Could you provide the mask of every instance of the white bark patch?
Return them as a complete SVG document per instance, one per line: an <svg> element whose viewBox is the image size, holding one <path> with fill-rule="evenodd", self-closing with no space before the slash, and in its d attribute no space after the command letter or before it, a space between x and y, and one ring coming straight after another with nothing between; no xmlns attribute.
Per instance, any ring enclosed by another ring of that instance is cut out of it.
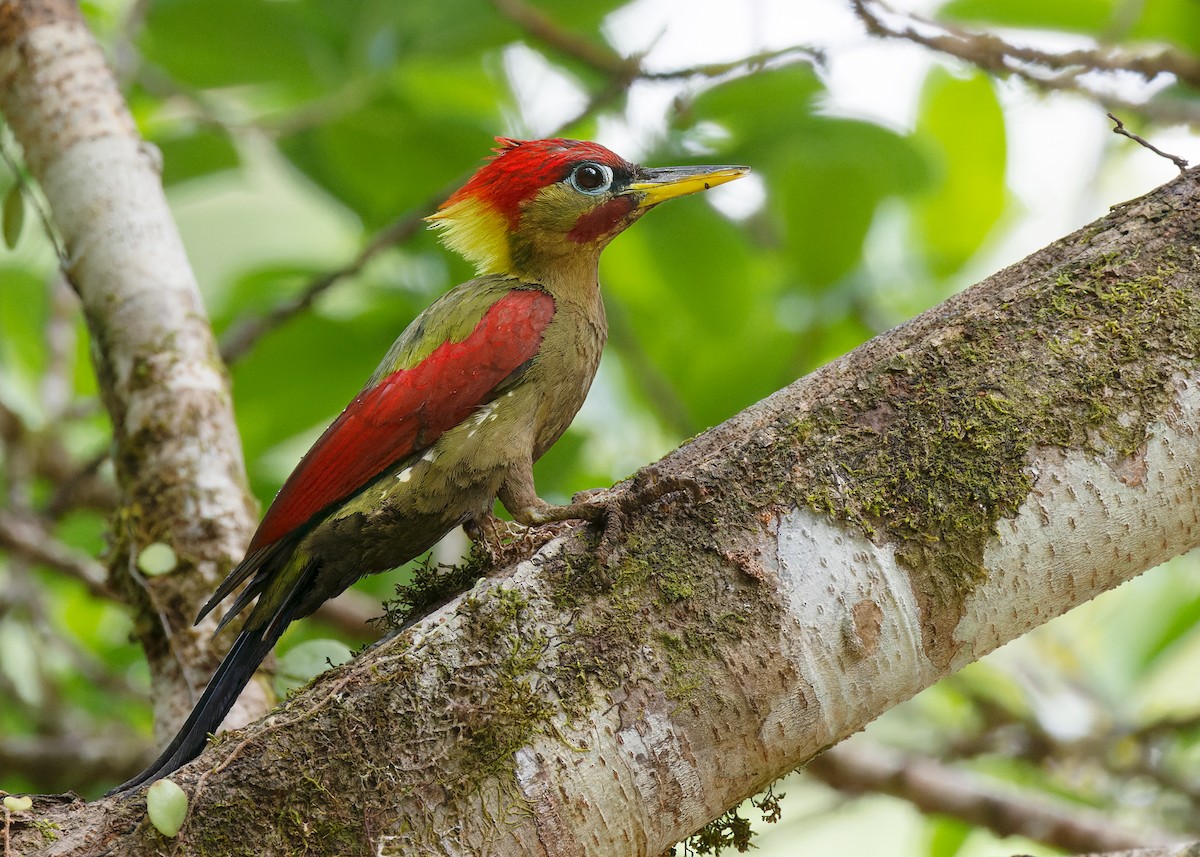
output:
<svg viewBox="0 0 1200 857"><path fill-rule="evenodd" d="M778 562L782 592L794 625L783 629L780 642L815 698L810 700L780 699L762 729L763 735L801 723L799 705L808 705L803 721L812 724L814 734L807 739L817 748L847 735L847 724L866 722L886 706L907 698L930 681L936 670L923 651L918 605L906 570L897 562L893 549L875 545L858 532L805 509L796 509L783 516L778 523Z"/></svg>
<svg viewBox="0 0 1200 857"><path fill-rule="evenodd" d="M705 787L698 774L691 754L684 739L675 729L670 718L661 712L647 710L643 716L626 724L616 733L620 753L619 759L626 767L626 776L639 795L646 796L638 805L646 810L656 806L655 798L681 790L681 799L672 805L671 812L685 818L700 815L705 807L701 800ZM647 816L640 829L651 830L658 825Z"/></svg>
<svg viewBox="0 0 1200 857"><path fill-rule="evenodd" d="M1042 450L1033 465L1036 476L1034 487L1015 519L999 521L999 537L988 544L983 557L988 579L965 600L965 614L955 633L962 644L951 666L961 667L1029 629L1175 555L1180 544L1193 544L1200 521L1197 516L1197 475L1200 471L1200 454L1194 438L1200 421L1200 389L1195 382L1179 381L1174 411L1166 421L1150 425L1150 440L1132 460L1114 466L1082 451Z"/></svg>

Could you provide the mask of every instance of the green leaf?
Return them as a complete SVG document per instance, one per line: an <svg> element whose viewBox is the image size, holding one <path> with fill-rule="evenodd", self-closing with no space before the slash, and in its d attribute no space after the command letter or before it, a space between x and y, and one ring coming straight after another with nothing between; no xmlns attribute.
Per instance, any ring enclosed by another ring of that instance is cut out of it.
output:
<svg viewBox="0 0 1200 857"><path fill-rule="evenodd" d="M281 697L296 688L301 687L325 671L349 660L352 654L344 642L332 639L323 638L306 641L298 644L287 651L278 661L274 686L277 694Z"/></svg>
<svg viewBox="0 0 1200 857"><path fill-rule="evenodd" d="M970 825L958 820L942 816L931 816L926 819L926 825L929 835L928 857L954 857L962 851L973 830Z"/></svg>
<svg viewBox="0 0 1200 857"><path fill-rule="evenodd" d="M1030 0L952 0L939 9L938 17L946 21L1037 29L1055 29L1093 34L1103 31L1114 17L1116 0Z"/></svg>
<svg viewBox="0 0 1200 857"><path fill-rule="evenodd" d="M446 60L438 62L408 61L394 71L386 88L365 103L315 127L301 131L280 141L280 149L293 164L364 218L369 226L379 226L405 211L424 204L479 164L492 146L494 133L502 126L504 106L512 100L504 84L477 62Z"/></svg>
<svg viewBox="0 0 1200 857"><path fill-rule="evenodd" d="M160 779L153 783L147 791L147 810L149 818L154 827L165 837L172 838L176 836L183 825L188 810L188 797L174 781L167 779Z"/></svg>
<svg viewBox="0 0 1200 857"><path fill-rule="evenodd" d="M729 134L729 140L721 146L723 151L737 151L752 161L757 161L766 149L773 160L776 147L793 145L800 138L796 132L810 124L814 105L824 86L809 65L795 64L780 69L735 79L708 90L697 97L691 106L690 117L693 121L709 121L719 123Z"/></svg>
<svg viewBox="0 0 1200 857"><path fill-rule="evenodd" d="M881 201L888 196L910 194L923 187L929 175L920 153L910 140L873 123L820 115L813 111L824 86L808 66L799 64L729 82L702 94L693 104L694 122L717 122L729 135L720 145L720 157L750 164L767 185L767 206L773 224L782 229L781 242L799 287L811 290L836 283L860 265L864 240Z"/></svg>
<svg viewBox="0 0 1200 857"><path fill-rule="evenodd" d="M1193 0L1145 0L1142 14L1128 33L1122 34L1123 40L1134 41L1156 40L1173 44L1195 53L1200 53L1200 4Z"/></svg>
<svg viewBox="0 0 1200 857"><path fill-rule="evenodd" d="M925 163L912 141L869 122L812 116L811 121L789 141L791 145L775 149L763 168L768 191L768 209L784 229L783 243L795 272L807 287L832 285L860 265L864 242L880 203L889 196L912 194L924 185L929 174Z"/></svg>
<svg viewBox="0 0 1200 857"><path fill-rule="evenodd" d="M11 186L4 199L2 215L2 228L4 245L10 250L14 248L18 242L23 229L25 214L25 205L20 185L16 183Z"/></svg>
<svg viewBox="0 0 1200 857"><path fill-rule="evenodd" d="M163 156L163 185L169 186L191 179L209 175L223 170L234 169L239 165L239 157L233 144L226 133L205 129L192 132L153 140L159 147Z"/></svg>
<svg viewBox="0 0 1200 857"><path fill-rule="evenodd" d="M924 248L930 270L944 278L960 269L982 245L999 220L1006 204L1006 145L1003 113L991 79L981 72L962 79L937 66L928 75L922 93L915 135L929 148L938 173L933 191L915 206L915 222L919 238L915 245Z"/></svg>
<svg viewBox="0 0 1200 857"><path fill-rule="evenodd" d="M794 336L777 325L772 297L776 287L740 230L697 198L673 202L653 213L609 247L601 267L609 301L621 303L612 315L623 312L637 346L684 405L694 431L716 423L776 389L794 351ZM631 388L651 400L655 394L644 382L636 353L629 353L616 336L612 347L622 353Z"/></svg>
<svg viewBox="0 0 1200 857"><path fill-rule="evenodd" d="M177 81L194 87L209 88L256 84L271 84L281 96L315 95L322 90L317 68L326 69L325 61L331 52L328 28L318 29L308 26L297 3L273 2L266 0L164 0L151 4L140 47L146 60L166 70Z"/></svg>
<svg viewBox="0 0 1200 857"><path fill-rule="evenodd" d="M0 390L4 387L6 381L10 383L35 377L43 371L46 358L44 338L42 334L48 312L45 276L15 264L6 264L0 268L0 326L0 362L6 369L0 379Z"/></svg>

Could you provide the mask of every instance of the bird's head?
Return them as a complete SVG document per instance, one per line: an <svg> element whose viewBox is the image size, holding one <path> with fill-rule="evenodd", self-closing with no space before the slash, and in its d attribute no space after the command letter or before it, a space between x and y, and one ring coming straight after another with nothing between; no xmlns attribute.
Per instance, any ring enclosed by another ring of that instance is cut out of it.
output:
<svg viewBox="0 0 1200 857"><path fill-rule="evenodd" d="M497 138L496 155L427 219L442 232L443 242L475 264L481 274L499 274L532 279L563 264L594 264L604 246L651 207L666 200L722 184L746 174L750 168L740 166L644 168L629 162L596 143L563 139L524 141Z"/></svg>

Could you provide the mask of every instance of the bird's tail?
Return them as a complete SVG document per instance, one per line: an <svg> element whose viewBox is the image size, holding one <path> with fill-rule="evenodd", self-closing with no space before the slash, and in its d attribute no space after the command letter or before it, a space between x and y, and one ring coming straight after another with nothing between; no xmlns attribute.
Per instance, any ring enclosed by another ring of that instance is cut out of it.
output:
<svg viewBox="0 0 1200 857"><path fill-rule="evenodd" d="M265 633L262 627L249 628L242 631L217 669L203 694L174 738L158 758L142 772L109 792L109 795L128 791L169 774L198 755L204 748L209 734L215 732L262 661L270 651L289 622L284 621L270 624Z"/></svg>

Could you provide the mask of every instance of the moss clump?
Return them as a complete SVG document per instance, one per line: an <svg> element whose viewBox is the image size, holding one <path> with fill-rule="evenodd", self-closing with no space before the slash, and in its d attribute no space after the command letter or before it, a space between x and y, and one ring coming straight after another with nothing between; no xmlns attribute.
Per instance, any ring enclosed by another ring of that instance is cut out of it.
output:
<svg viewBox="0 0 1200 857"><path fill-rule="evenodd" d="M365 836L361 818L356 820L352 802L342 799L324 786L312 775L301 776L288 793L276 816L275 833L289 854L312 854L366 855L373 853ZM246 853L260 853L253 848Z"/></svg>
<svg viewBox="0 0 1200 857"><path fill-rule="evenodd" d="M1014 516L1033 486L1027 455L1038 447L1085 450L1114 464L1138 452L1147 439L1149 426L1170 402L1172 373L1194 364L1200 349L1200 309L1189 280L1191 272L1109 254L1061 269L1054 280L1030 286L996 312L942 314L940 337L903 353L857 382L854 390L780 428L797 451L788 477L800 471L805 494L779 498L851 520L871 539L893 543L902 562L920 574L922 607L927 633L935 638L953 630L962 598L981 582L983 550L1001 517ZM781 494L792 492L793 478L781 479Z"/></svg>
<svg viewBox="0 0 1200 857"><path fill-rule="evenodd" d="M589 705L593 687L610 688L641 679L679 705L692 704L703 695L721 642L742 639L747 617L729 609L730 603L758 602L762 595L752 587L735 591L728 589L728 576L716 551L712 531L700 517L678 510L668 531L659 525L653 513L639 517L626 528L625 549L603 583L590 566L591 558L568 558L568 572L551 597L559 608L578 612L571 635L562 642L555 688L571 708ZM757 617L769 622L778 605L762 604Z"/></svg>
<svg viewBox="0 0 1200 857"><path fill-rule="evenodd" d="M460 667L454 681L468 692L450 702L450 712L461 737L460 748L472 758L468 768L474 773L495 774L510 766L513 754L536 734L546 728L559 707L534 687L538 667L547 649L549 639L541 629L530 627L526 596L515 590L501 586L490 590L486 599L468 598L459 614L466 619L465 638L470 642L466 650L486 653L486 659Z"/></svg>
<svg viewBox="0 0 1200 857"><path fill-rule="evenodd" d="M750 821L740 813L740 807L735 807L702 828L686 840L673 848L664 857L681 854L685 857L693 855L721 855L726 848L732 848L742 854L754 847L752 840L754 834ZM771 785L760 795L750 798L749 802L761 815L763 822L776 823L781 817L780 800L785 797L785 793L775 794Z"/></svg>
<svg viewBox="0 0 1200 857"><path fill-rule="evenodd" d="M397 584L395 590L396 598L383 601L384 615L377 621L386 629L401 630L469 588L489 570L490 562L482 550L474 546L467 561L458 565L437 564L429 554L413 565L412 577L408 584Z"/></svg>

